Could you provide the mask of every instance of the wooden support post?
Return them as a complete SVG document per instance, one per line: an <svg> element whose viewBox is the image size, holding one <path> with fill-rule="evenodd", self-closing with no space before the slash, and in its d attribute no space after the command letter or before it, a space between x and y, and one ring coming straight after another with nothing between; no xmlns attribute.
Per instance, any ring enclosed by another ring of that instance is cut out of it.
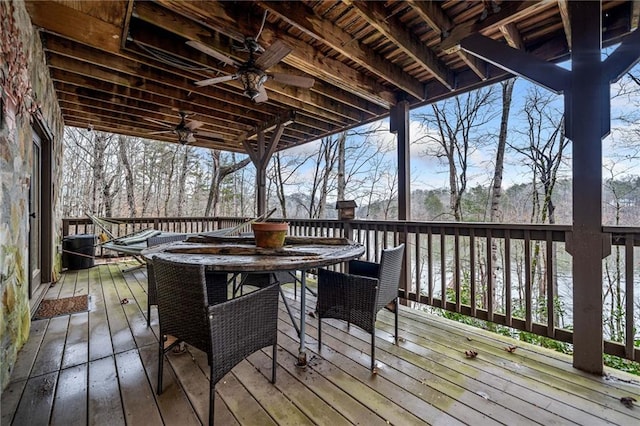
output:
<svg viewBox="0 0 640 426"><path fill-rule="evenodd" d="M398 183L398 220L409 220L411 216L410 207L410 149L409 116L409 103L405 99L397 103L392 109L390 114L391 120L390 131L397 134Z"/></svg>
<svg viewBox="0 0 640 426"><path fill-rule="evenodd" d="M246 139L243 143L247 152L256 168L256 202L257 216L264 215L267 211L266 182L266 171L268 164L276 149L280 139L288 122L283 122L278 119L274 132L268 142L265 141L264 130L260 129L257 130L257 149L254 150Z"/></svg>
<svg viewBox="0 0 640 426"><path fill-rule="evenodd" d="M601 2L569 2L569 14L572 25L572 69L569 88L566 97L568 131L573 143L573 225L570 248L573 259L573 309L574 327L573 340L574 350L573 363L574 367L596 374L603 374L602 275L603 242L602 225L602 146L601 142L603 105L609 105L609 99L602 95L607 92L602 86L609 83L604 78L601 60Z"/></svg>

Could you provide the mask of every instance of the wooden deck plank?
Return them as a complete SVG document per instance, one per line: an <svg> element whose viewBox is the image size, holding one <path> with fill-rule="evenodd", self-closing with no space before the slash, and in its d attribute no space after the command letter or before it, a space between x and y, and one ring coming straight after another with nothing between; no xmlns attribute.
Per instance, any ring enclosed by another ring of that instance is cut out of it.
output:
<svg viewBox="0 0 640 426"><path fill-rule="evenodd" d="M317 342L307 334L309 364L305 373L312 371L324 377L344 392L352 396L369 411L378 415L383 422L411 424L422 424L426 423L447 425L462 424L450 415L416 396L407 392L390 381L371 373L369 359L365 351L355 351L351 354L358 359L357 361L343 356L337 352L341 348L328 347L323 340L323 349L321 353L316 352ZM295 330L291 327L279 341L280 345L285 348L293 355L298 351L298 343ZM475 419L483 419L482 415L478 412ZM285 320L288 315L284 314L280 319Z"/></svg>
<svg viewBox="0 0 640 426"><path fill-rule="evenodd" d="M17 408L13 422L14 425L48 425L51 411L58 372L54 371L49 373L33 377L27 380L23 395Z"/></svg>
<svg viewBox="0 0 640 426"><path fill-rule="evenodd" d="M89 342L89 312L83 312L70 315L67 337L62 360L62 369L86 363L88 362L89 350L88 342Z"/></svg>
<svg viewBox="0 0 640 426"><path fill-rule="evenodd" d="M170 425L177 424L183 426L200 425L200 422L192 406L179 383L169 363L165 363L165 367L163 370L163 393L155 396L164 424ZM158 349L157 345L149 345L139 349L140 358L152 387L154 393L157 388L158 354Z"/></svg>
<svg viewBox="0 0 640 426"><path fill-rule="evenodd" d="M12 424L13 419L27 383L27 379L21 379L19 380L11 381L5 389L0 394L1 398L0 409L0 424L3 426Z"/></svg>
<svg viewBox="0 0 640 426"><path fill-rule="evenodd" d="M102 288L107 317L110 335L113 347L113 353L119 353L134 349L136 345L123 308L122 301L118 294L114 280L110 273L109 268L101 268L100 278L102 282Z"/></svg>
<svg viewBox="0 0 640 426"><path fill-rule="evenodd" d="M256 371L254 365L245 360L238 364L237 368L233 368L233 373L237 379L247 390L253 397L277 424L313 425L315 423L310 419L282 392L278 388L271 386L271 367L266 371ZM276 383L277 381L277 370L276 372ZM262 375L267 372L266 376Z"/></svg>
<svg viewBox="0 0 640 426"><path fill-rule="evenodd" d="M86 361L83 363L60 371L55 396L53 410L51 418L51 425L82 426L87 424L88 365Z"/></svg>
<svg viewBox="0 0 640 426"><path fill-rule="evenodd" d="M134 296L129 287L128 282L120 271L111 264L109 268L114 284L120 300L126 300L129 302L122 305L124 313L136 345L139 347L157 343L157 339L152 330L146 324L146 318L138 305ZM132 283L137 283L134 277ZM130 275L129 272L124 275Z"/></svg>
<svg viewBox="0 0 640 426"><path fill-rule="evenodd" d="M159 424L162 422L159 410L155 400L153 390L146 375L137 348L127 352L116 354L115 357L126 422L131 425L144 424Z"/></svg>
<svg viewBox="0 0 640 426"><path fill-rule="evenodd" d="M89 273L89 290L91 297L91 309L89 313L89 360L91 361L103 358L114 354L113 349L107 316L100 275L100 271L103 267L102 265L97 267L92 268Z"/></svg>
<svg viewBox="0 0 640 426"><path fill-rule="evenodd" d="M275 386L303 413L317 424L339 425L347 423L347 419L340 412L320 398L292 374L290 370L294 369L295 358L279 347L277 356L278 368ZM258 352L248 357L248 362L268 380L270 380L271 362L271 351L267 349Z"/></svg>
<svg viewBox="0 0 640 426"><path fill-rule="evenodd" d="M180 354L168 353L166 357L165 368L170 364L170 368L174 370L180 385L189 399L198 417L203 424L207 424L208 420L209 382L206 372L201 367L202 363L207 371L206 364L207 366L206 356L200 351L192 348L188 351ZM219 424L239 424L231 412L229 408L222 399L220 394L216 392L215 396L215 422Z"/></svg>
<svg viewBox="0 0 640 426"><path fill-rule="evenodd" d="M617 398L609 396L595 389L593 379L573 374L573 369L568 363L565 369L555 369L551 371L546 367L542 369L536 369L536 363L529 362L522 357L529 346L519 343L522 347L519 355L506 352L501 348L514 340L506 337L496 344L494 340L472 339L474 346L479 348L479 357L471 361L460 357L460 362L468 365L472 363L488 372L490 377L494 377L506 368L515 373L509 377L511 382L519 384L524 388L520 397L531 399L531 391L564 402L560 407L556 404L550 405L546 410L555 410L559 415L568 416L572 414L582 417L583 413L589 413L590 422L597 422L599 417L601 421L622 424L638 421L638 413L628 409L619 402L620 394ZM413 338L425 341L424 345L432 347L436 344L438 353L447 353L452 356L463 351L462 347L450 347L446 345L460 342L462 337L466 340L467 336L459 335L455 331L449 330L450 326L445 330L433 326L428 337L422 333L408 335ZM585 380L581 385L575 382ZM448 339L443 340L446 335ZM581 422L579 418L575 420Z"/></svg>
<svg viewBox="0 0 640 426"><path fill-rule="evenodd" d="M109 356L93 361L89 362L89 370L88 415L88 425L108 425L112 426L125 425L125 421L119 387L118 379L113 356Z"/></svg>
<svg viewBox="0 0 640 426"><path fill-rule="evenodd" d="M31 372L31 376L36 376L52 372L58 371L61 365L69 320L69 315L55 317L50 319Z"/></svg>
<svg viewBox="0 0 640 426"><path fill-rule="evenodd" d="M13 369L11 375L11 380L16 381L25 380L29 378L33 366L49 323L48 319L31 321L29 338L19 352Z"/></svg>

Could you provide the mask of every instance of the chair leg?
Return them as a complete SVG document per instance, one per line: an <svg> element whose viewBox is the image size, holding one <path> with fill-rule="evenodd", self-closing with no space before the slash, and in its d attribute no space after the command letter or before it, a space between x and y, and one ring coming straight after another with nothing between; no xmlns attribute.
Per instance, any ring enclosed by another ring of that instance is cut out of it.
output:
<svg viewBox="0 0 640 426"><path fill-rule="evenodd" d="M322 337L321 328L321 324L322 324L320 315L319 317L318 315L318 351L320 352L322 346L322 342L321 335Z"/></svg>
<svg viewBox="0 0 640 426"><path fill-rule="evenodd" d="M209 409L209 423L208 421L209 426L213 426L214 424L214 415L215 387L215 383L210 382ZM214 377L213 376L213 364L211 361L210 374L210 378Z"/></svg>
<svg viewBox="0 0 640 426"><path fill-rule="evenodd" d="M395 307L394 311L395 327L394 331L395 333L395 344L397 345L399 340L398 325L399 316L399 312L398 299L396 298L394 303Z"/></svg>
<svg viewBox="0 0 640 426"><path fill-rule="evenodd" d="M148 302L147 313L147 327L150 327L150 318L151 306Z"/></svg>
<svg viewBox="0 0 640 426"><path fill-rule="evenodd" d="M276 381L276 376L277 356L277 344L273 344L272 364L272 377L271 381L274 385Z"/></svg>
<svg viewBox="0 0 640 426"><path fill-rule="evenodd" d="M159 344L158 363L157 392L156 390L157 395L161 395L163 388L163 372L164 350L164 346L165 338L160 334Z"/></svg>
<svg viewBox="0 0 640 426"><path fill-rule="evenodd" d="M374 371L376 362L375 357L375 325L374 327L371 336L371 371Z"/></svg>

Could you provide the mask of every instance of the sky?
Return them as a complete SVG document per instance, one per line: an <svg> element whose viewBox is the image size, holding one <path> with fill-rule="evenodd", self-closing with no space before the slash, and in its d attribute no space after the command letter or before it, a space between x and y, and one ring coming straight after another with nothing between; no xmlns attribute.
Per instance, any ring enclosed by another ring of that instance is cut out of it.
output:
<svg viewBox="0 0 640 426"><path fill-rule="evenodd" d="M630 125L618 119L621 115L635 110L640 102L640 97L636 96L634 105L634 99L624 96L613 96L611 103L612 133L603 140L603 178L611 176L610 168L615 175L627 174L632 175L640 174L636 160L619 161L619 156L629 156L633 150L624 149L619 146L625 132ZM432 107L427 106L411 111L410 118L411 161L411 189L432 189L448 187L447 167L440 161L432 156L425 155L423 146L415 142L425 140L426 132L416 115ZM473 153L470 160L469 177L469 187L477 185L489 185L492 177L496 143L491 143L485 148ZM509 125L509 141L516 144L519 138L524 138L514 130L523 125L523 115L522 110L527 93L534 85L521 77L516 80L514 88ZM531 174L524 160L508 149L505 155L505 164L503 180L503 187L506 188L514 184L529 182ZM389 127L387 120L367 126L381 126L381 131L378 138L393 149L385 155L395 161L395 153L396 135L383 131ZM571 177L571 142L565 158L565 163L559 172L559 177ZM500 115L498 110L496 117L485 126L488 133L498 135ZM319 142L313 142L285 152L316 152ZM551 107L563 112L563 95L558 95ZM610 92L614 95L620 88L620 84L614 84ZM615 49L615 45L603 53L603 59ZM570 61L557 65L570 70ZM500 96L500 84L494 88ZM495 108L501 109L500 100ZM637 67L633 71L639 71Z"/></svg>

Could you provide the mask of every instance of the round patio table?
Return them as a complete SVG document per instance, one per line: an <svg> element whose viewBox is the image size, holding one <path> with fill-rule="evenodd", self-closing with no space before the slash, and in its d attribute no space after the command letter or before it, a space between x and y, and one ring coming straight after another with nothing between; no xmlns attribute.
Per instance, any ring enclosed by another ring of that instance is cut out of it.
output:
<svg viewBox="0 0 640 426"><path fill-rule="evenodd" d="M305 366L307 361L305 342L306 274L310 269L332 265L359 258L364 254L364 246L344 238L304 237L286 237L284 248L270 249L257 247L252 237L213 237L204 235L190 237L184 242L174 242L149 248L142 251L143 257L149 262L155 257L171 261L191 264L204 265L206 271L215 273L228 274L289 271L301 271L301 310L299 332L300 345L297 366Z"/></svg>

